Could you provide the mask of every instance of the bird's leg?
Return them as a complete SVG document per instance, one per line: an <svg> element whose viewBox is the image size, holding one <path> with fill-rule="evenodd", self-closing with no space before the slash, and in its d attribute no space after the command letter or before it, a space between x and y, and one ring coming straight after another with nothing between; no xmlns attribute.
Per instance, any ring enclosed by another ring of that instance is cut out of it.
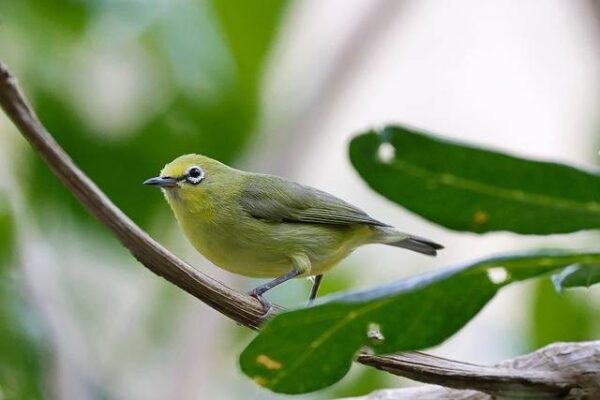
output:
<svg viewBox="0 0 600 400"><path fill-rule="evenodd" d="M309 296L308 304L310 305L314 300L317 296L318 291L323 277L323 273L318 275L314 276L314 279L312 287Z"/></svg>
<svg viewBox="0 0 600 400"><path fill-rule="evenodd" d="M265 315L268 314L272 307L271 303L262 296L267 291L279 285L300 275L309 273L311 268L311 260L303 253L293 254L291 258L293 267L291 271L268 282L257 287L248 293L250 296L254 297L261 302L265 311Z"/></svg>
<svg viewBox="0 0 600 400"><path fill-rule="evenodd" d="M274 279L251 290L248 294L258 300L264 308L265 314L268 314L272 307L272 304L268 300L263 297L263 294L276 286L296 277L302 273L300 270L294 267L291 271Z"/></svg>

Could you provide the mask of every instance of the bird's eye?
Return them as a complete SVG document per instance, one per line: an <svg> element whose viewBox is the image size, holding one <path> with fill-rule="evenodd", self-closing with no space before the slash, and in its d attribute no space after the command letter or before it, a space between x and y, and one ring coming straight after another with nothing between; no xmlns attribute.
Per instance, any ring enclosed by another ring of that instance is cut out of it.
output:
<svg viewBox="0 0 600 400"><path fill-rule="evenodd" d="M204 172L200 167L194 166L189 168L186 174L186 180L189 182L193 184L197 184L201 182L203 180L204 176Z"/></svg>
<svg viewBox="0 0 600 400"><path fill-rule="evenodd" d="M197 178L201 175L202 172L201 171L198 167L193 167L189 170L188 174L190 177Z"/></svg>

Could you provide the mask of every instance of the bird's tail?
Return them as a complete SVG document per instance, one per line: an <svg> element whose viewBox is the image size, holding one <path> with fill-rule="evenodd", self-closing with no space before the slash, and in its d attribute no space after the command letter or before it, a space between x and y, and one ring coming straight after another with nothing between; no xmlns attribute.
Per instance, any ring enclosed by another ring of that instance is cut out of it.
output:
<svg viewBox="0 0 600 400"><path fill-rule="evenodd" d="M379 243L408 249L413 251L432 256L437 256L437 250L441 250L445 247L428 239L396 231L396 230L390 227L377 228L377 233L373 241L375 243Z"/></svg>

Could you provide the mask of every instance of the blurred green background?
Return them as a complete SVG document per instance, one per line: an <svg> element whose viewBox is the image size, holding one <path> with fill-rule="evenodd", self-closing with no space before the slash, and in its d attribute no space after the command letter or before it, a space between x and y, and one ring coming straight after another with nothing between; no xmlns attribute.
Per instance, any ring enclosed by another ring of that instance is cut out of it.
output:
<svg viewBox="0 0 600 400"><path fill-rule="evenodd" d="M371 2L250 0L149 0L0 0L0 58L16 75L45 125L80 167L136 222L175 252L211 274L242 290L257 283L218 271L194 253L178 231L161 195L140 184L176 156L196 151L237 166L283 175L328 190L411 230L445 243L449 251L436 261L374 248L350 259L325 279L323 293L372 284L503 250L540 246L593 246L598 236L587 233L547 238L522 238L506 234L476 236L445 231L409 214L368 191L346 161L347 138L366 127L394 121L415 124L468 141L502 147L522 154L590 165L595 164L600 80L599 29L592 2L534 2L536 6L497 1L484 6L470 0L452 6L390 0ZM81 207L35 155L5 117L1 117L0 132L0 399L35 399L284 398L258 389L237 370L236 356L252 335L143 269ZM481 362L496 361L555 341L597 339L600 329L597 317L600 291L570 290L559 296L546 280L511 288L458 338L439 350L441 354ZM403 385L408 382L360 366L331 390L301 397L315 399L363 395L377 388ZM309 285L300 281L276 292L273 298L287 305L303 301Z"/></svg>

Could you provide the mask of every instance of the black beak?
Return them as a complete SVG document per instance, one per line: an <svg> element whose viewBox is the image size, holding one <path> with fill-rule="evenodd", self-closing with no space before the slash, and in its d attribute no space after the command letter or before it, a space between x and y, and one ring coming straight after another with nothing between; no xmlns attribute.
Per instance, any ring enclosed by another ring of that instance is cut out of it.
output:
<svg viewBox="0 0 600 400"><path fill-rule="evenodd" d="M177 185L177 180L170 177L155 177L147 180L142 183L145 185L164 187L176 187Z"/></svg>

